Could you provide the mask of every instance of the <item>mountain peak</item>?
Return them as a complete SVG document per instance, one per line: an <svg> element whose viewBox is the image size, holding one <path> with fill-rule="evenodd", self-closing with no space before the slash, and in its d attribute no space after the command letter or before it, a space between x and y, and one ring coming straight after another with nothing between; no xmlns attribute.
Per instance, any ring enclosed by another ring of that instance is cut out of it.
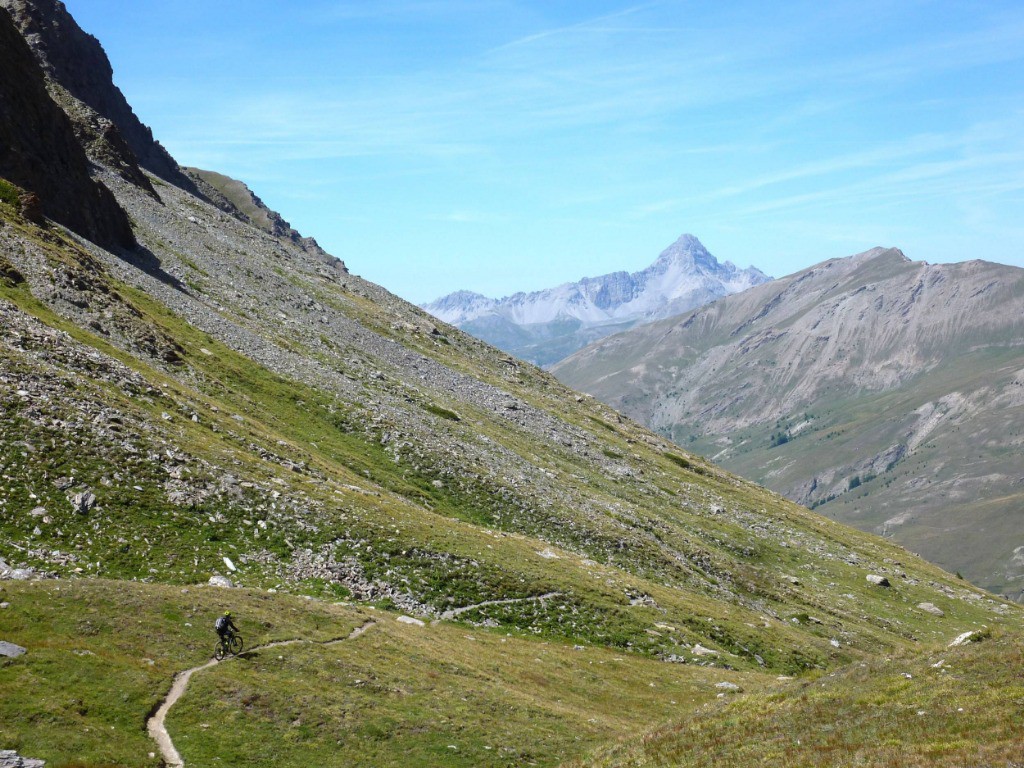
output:
<svg viewBox="0 0 1024 768"><path fill-rule="evenodd" d="M443 321L453 324L458 325L488 312L497 304L495 300L478 293L466 290L459 290L439 298L421 307Z"/></svg>
<svg viewBox="0 0 1024 768"><path fill-rule="evenodd" d="M772 279L755 269L739 270L729 262L719 263L695 236L687 233L681 236L648 267L632 274L620 271L583 279L544 290L517 294L496 301L467 291L455 292L422 307L442 320L469 329L469 323L487 317L486 323L474 323L472 331L488 342L539 365L548 365L602 336L628 328L638 322L645 322L683 312L729 294L741 291Z"/></svg>
<svg viewBox="0 0 1024 768"><path fill-rule="evenodd" d="M679 265L692 272L719 272L723 267L727 269L735 269L730 263L720 264L716 258L708 251L698 238L690 234L683 234L671 245L663 251L649 269L660 271L671 265Z"/></svg>
<svg viewBox="0 0 1024 768"><path fill-rule="evenodd" d="M697 250L706 252L706 249L697 237L689 233L683 233L670 247L670 249L680 248L688 250Z"/></svg>

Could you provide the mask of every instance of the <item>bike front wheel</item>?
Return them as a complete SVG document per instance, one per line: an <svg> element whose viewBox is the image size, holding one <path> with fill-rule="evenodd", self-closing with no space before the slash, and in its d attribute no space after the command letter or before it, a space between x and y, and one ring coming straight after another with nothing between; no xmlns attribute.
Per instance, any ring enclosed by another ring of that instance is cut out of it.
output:
<svg viewBox="0 0 1024 768"><path fill-rule="evenodd" d="M234 655L241 653L244 645L243 638L239 635L234 635L229 642L229 650Z"/></svg>

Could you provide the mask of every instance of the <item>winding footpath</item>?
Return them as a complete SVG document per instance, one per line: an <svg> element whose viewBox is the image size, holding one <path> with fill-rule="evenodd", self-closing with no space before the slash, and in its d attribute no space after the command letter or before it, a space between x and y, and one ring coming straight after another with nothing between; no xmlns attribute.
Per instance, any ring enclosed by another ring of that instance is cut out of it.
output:
<svg viewBox="0 0 1024 768"><path fill-rule="evenodd" d="M453 619L461 614L483 607L495 605L502 605L527 602L540 602L563 595L556 591L537 596L524 598L516 598L486 601L481 603L448 610L441 614L438 620L440 621Z"/></svg>
<svg viewBox="0 0 1024 768"><path fill-rule="evenodd" d="M147 721L147 731L158 746L162 757L168 768L184 768L184 762L174 745L165 725L165 719L170 709L183 695L193 674L207 669L235 657L227 657L223 660L211 659L203 664L178 673L174 678L171 689L164 700ZM278 641L247 649L241 655L245 655L255 651L301 643L307 643L328 646L355 639L376 625L376 621L368 621L344 637L320 642L301 639Z"/></svg>
<svg viewBox="0 0 1024 768"><path fill-rule="evenodd" d="M234 658L229 656L222 660L211 659L203 664L183 671L174 676L171 688L164 700L147 721L147 732L156 743L167 768L184 768L184 762L174 745L165 725L165 720L169 711L185 692L192 675ZM314 641L303 639L284 640L253 647L242 652L241 656L257 651L294 644L305 643L328 646L356 639L375 625L376 621L370 620L353 630L347 636L325 641ZM529 602L541 602L561 595L561 592L551 592L540 596L487 601L481 603L448 610L442 613L437 621L450 620L466 612L487 606Z"/></svg>

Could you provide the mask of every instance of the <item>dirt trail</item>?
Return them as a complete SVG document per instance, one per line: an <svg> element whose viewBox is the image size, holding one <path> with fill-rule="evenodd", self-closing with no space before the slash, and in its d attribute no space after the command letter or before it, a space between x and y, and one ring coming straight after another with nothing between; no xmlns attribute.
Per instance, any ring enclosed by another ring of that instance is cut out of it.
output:
<svg viewBox="0 0 1024 768"><path fill-rule="evenodd" d="M171 688L165 699L147 721L147 730L151 738L157 743L161 755L168 768L184 768L184 762L174 745L165 726L165 720L170 708L183 696L192 675L221 663L221 660L211 659L203 664L186 670L175 675ZM376 622L371 620L356 628L346 636L326 641L314 641L299 639L277 641L248 649L239 655L244 656L255 651L301 643L307 643L328 646L355 639L374 626ZM232 657L227 657L222 661L230 661Z"/></svg>
<svg viewBox="0 0 1024 768"><path fill-rule="evenodd" d="M494 605L499 605L528 602L542 601L562 595L562 593L556 591L547 593L536 597L516 598L487 601L476 604L448 610L442 613L438 620L450 620L463 613L483 607Z"/></svg>

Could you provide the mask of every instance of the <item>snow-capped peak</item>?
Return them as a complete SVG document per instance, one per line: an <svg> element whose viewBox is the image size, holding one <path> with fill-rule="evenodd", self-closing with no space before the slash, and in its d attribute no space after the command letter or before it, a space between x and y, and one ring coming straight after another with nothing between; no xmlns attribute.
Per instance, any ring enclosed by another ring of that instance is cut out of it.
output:
<svg viewBox="0 0 1024 768"><path fill-rule="evenodd" d="M530 293L520 293L497 300L467 291L457 291L422 307L441 319L456 325L463 325L484 316L501 318L503 323L536 330L544 337L543 325L574 320L583 329L601 326L621 328L626 324L649 321L681 313L723 296L743 290L771 279L755 268L739 270L730 262L720 264L694 235L684 234L660 254L652 265L636 273L616 272ZM598 337L591 333L589 339Z"/></svg>

